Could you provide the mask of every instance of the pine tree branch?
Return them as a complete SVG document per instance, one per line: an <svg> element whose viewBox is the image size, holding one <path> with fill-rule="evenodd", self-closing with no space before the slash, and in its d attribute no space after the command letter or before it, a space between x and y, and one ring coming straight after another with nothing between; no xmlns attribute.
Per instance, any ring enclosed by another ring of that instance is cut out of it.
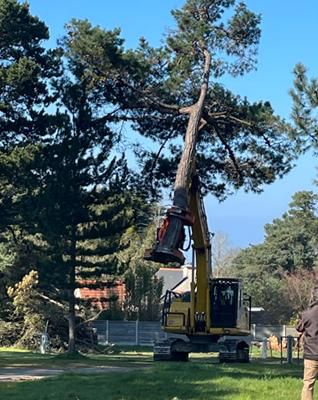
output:
<svg viewBox="0 0 318 400"><path fill-rule="evenodd" d="M13 240L16 245L20 244L19 243L13 228L10 226L7 227L7 228L10 232L12 236Z"/></svg>
<svg viewBox="0 0 318 400"><path fill-rule="evenodd" d="M192 110L191 106L181 107L177 105L173 104L168 104L160 101L155 97L153 93L149 92L149 89L141 90L137 88L124 79L121 74L117 74L117 76L113 78L118 83L123 85L138 94L139 98L146 100L150 102L150 104L154 104L160 107L162 111L171 111L175 112L179 114L189 114ZM94 65L96 75L104 76L103 72L98 66ZM136 105L135 107L131 106L131 107L136 109L141 107Z"/></svg>
<svg viewBox="0 0 318 400"><path fill-rule="evenodd" d="M235 122L240 123L238 124L244 125L251 128L253 125L249 122L245 120L240 119L231 115L229 115L228 118Z"/></svg>
<svg viewBox="0 0 318 400"><path fill-rule="evenodd" d="M45 295L41 293L38 293L38 296L43 299L47 301L52 304L56 305L57 306L61 309L65 310L65 306L61 303L57 301L52 299Z"/></svg>
<svg viewBox="0 0 318 400"><path fill-rule="evenodd" d="M239 178L239 183L243 181L243 177L240 169L238 164L234 153L232 149L228 144L223 136L220 132L218 128L214 125L214 129L218 137L223 145L227 151L234 167L237 174Z"/></svg>
<svg viewBox="0 0 318 400"><path fill-rule="evenodd" d="M151 186L153 182L153 172L159 158L162 151L170 138L174 131L172 128L170 132L167 136L161 145L151 165L150 172L150 176Z"/></svg>

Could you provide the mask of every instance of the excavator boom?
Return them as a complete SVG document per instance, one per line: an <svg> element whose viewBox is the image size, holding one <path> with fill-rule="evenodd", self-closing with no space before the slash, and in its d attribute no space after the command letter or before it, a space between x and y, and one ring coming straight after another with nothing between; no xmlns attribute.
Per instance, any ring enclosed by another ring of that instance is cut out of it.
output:
<svg viewBox="0 0 318 400"><path fill-rule="evenodd" d="M184 265L185 259L182 250L185 237L185 227L190 226L193 246L192 280L190 293L177 294L172 291L166 293L163 307L162 326L167 333L176 334L184 334L187 340L168 339L162 343L156 343L154 347L154 360L187 360L189 352L220 351L220 361L248 361L249 345L244 338L250 334L250 298L243 295L242 283L239 279L221 278L214 279L212 275L211 256L211 243L206 214L199 187L199 177L193 173L188 195L189 207L185 209L175 206L169 209L161 226L158 230L156 246L145 254L146 259L163 264ZM226 336L231 338L225 340Z"/></svg>

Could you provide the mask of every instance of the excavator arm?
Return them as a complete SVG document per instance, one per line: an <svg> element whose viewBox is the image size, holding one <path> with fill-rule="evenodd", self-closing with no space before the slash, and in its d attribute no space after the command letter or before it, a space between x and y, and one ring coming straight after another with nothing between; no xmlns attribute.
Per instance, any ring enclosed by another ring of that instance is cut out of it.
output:
<svg viewBox="0 0 318 400"><path fill-rule="evenodd" d="M193 247L192 278L190 296L178 297L173 300L174 292L169 290L165 296L162 321L164 330L169 333L186 335L188 340L175 339L171 338L162 343L158 342L154 347L154 360L181 360L186 361L190 352L203 352L219 351L220 361L240 361L247 362L249 358L249 346L244 337L248 336L250 331L250 299L243 296L242 283L239 279L221 278L213 279L212 275L211 254L211 242L204 205L200 192L198 176L193 173L188 195L188 209L174 206L169 209L161 226L158 230L156 246L145 255L146 260L167 264L172 263L182 265L186 261L182 251L185 237L185 227L190 226Z"/></svg>
<svg viewBox="0 0 318 400"><path fill-rule="evenodd" d="M182 250L185 237L185 227L189 226L192 234L194 262L196 266L196 280L193 279L191 286L191 301L190 323L191 329L195 331L195 315L200 315L202 319L206 320L208 327L210 324L210 317L209 282L212 276L211 263L211 244L206 215L203 202L200 194L199 183L199 177L193 174L189 192L189 209L184 209L174 206L168 210L162 224L157 233L157 239L155 247L145 254L145 259L164 264L176 263L183 266L185 259Z"/></svg>
<svg viewBox="0 0 318 400"><path fill-rule="evenodd" d="M193 174L189 187L189 191L186 196L188 200L189 207L182 207L175 205L168 209L165 217L161 225L157 231L157 239L154 248L146 252L144 258L147 260L165 264L176 263L180 265L184 265L185 259L182 251L185 238L185 227L191 227L194 252L197 258L204 267L200 267L204 274L204 279L207 280L211 273L211 247L206 215L202 199L200 194L199 183L199 177Z"/></svg>

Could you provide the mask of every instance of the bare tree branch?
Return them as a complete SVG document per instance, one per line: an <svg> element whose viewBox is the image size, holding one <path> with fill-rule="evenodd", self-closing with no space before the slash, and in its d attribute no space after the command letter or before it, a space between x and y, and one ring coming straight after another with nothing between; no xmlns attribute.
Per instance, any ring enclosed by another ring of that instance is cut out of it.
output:
<svg viewBox="0 0 318 400"><path fill-rule="evenodd" d="M38 296L43 299L49 302L50 303L55 305L61 309L65 310L65 306L61 303L57 301L52 299L45 295L41 293L38 293Z"/></svg>
<svg viewBox="0 0 318 400"><path fill-rule="evenodd" d="M77 324L76 328L77 328L81 326L91 322L97 320L99 317L104 311L103 309L101 310L94 316L86 320L81 322L82 323Z"/></svg>

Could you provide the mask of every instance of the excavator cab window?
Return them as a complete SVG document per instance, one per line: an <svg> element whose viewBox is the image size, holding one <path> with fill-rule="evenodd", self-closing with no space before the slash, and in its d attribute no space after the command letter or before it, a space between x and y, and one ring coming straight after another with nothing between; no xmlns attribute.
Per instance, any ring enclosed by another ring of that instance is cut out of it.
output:
<svg viewBox="0 0 318 400"><path fill-rule="evenodd" d="M231 328L236 327L237 323L238 312L239 290L239 286L238 281L232 280L216 280L212 283L211 298L211 318L212 326L215 327Z"/></svg>

